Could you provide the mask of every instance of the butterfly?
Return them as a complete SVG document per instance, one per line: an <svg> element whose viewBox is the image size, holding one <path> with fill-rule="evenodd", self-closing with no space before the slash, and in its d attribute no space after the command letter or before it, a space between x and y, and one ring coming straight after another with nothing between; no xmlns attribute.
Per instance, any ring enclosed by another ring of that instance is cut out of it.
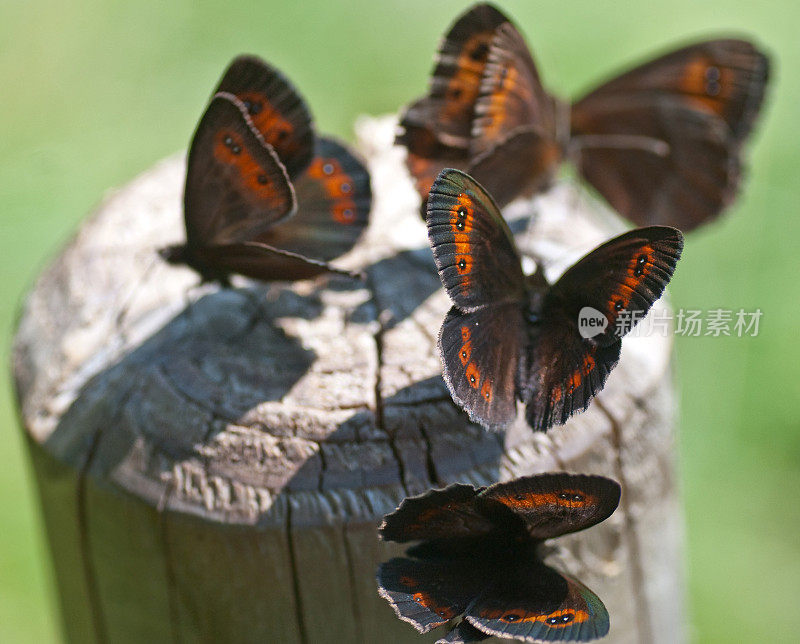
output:
<svg viewBox="0 0 800 644"><path fill-rule="evenodd" d="M408 149L407 164L424 202L436 175L445 167L462 168L488 188L501 207L518 196L529 195L547 187L562 161L569 160L614 209L637 225L668 224L687 231L714 217L734 199L740 180L740 152L760 110L769 74L769 59L748 41L732 39L702 41L662 55L597 87L570 105L545 91L531 54L521 34L505 15L491 5L481 4L470 9L451 26L441 45L427 95L411 104L401 116L402 132L396 140Z"/></svg>
<svg viewBox="0 0 800 644"><path fill-rule="evenodd" d="M517 397L526 405L526 420L533 429L544 431L585 409L602 387L620 355L621 339L663 293L684 247L681 231L661 225L635 229L604 243L574 264L551 286L539 266L534 274L526 277L510 231L491 195L470 176L456 169L444 169L433 184L427 204L427 230L439 276L453 304L445 318L438 339L444 379L455 402L467 412L471 419L487 427L503 427L515 419Z"/></svg>
<svg viewBox="0 0 800 644"><path fill-rule="evenodd" d="M315 135L309 110L299 93L280 72L253 56L240 56L230 64L198 125L189 150L184 198L186 244L166 248L161 253L168 262L189 264L206 281L217 280L225 284L232 272L264 281L306 279L327 271L349 273L327 263L352 248L366 227L372 199L370 177L364 165L343 144L330 137Z"/></svg>
<svg viewBox="0 0 800 644"><path fill-rule="evenodd" d="M470 485L456 484L403 500L398 509L386 516L378 532L383 540L399 542L422 541L407 551L407 557L397 557L380 564L377 575L380 594L389 601L398 616L424 633L462 615L462 620L441 642L476 642L491 635L527 640L562 641L586 641L606 635L609 629L609 616L599 597L579 582L543 564L537 550L543 540L586 529L610 517L620 500L620 485L613 480L598 476L551 473L525 477L477 489Z"/></svg>

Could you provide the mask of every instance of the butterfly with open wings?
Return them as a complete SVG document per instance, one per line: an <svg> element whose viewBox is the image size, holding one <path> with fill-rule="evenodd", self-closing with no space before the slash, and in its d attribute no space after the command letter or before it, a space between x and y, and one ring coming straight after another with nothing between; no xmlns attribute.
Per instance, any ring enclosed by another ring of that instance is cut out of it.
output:
<svg viewBox="0 0 800 644"><path fill-rule="evenodd" d="M407 551L408 557L396 557L380 565L377 576L380 594L390 602L398 617L424 633L462 615L462 619L440 642L476 642L492 635L530 641L586 641L606 635L609 629L609 615L598 597L579 582L543 564L537 548L543 540L589 528L611 516L620 501L620 487L615 481L599 476L552 473L525 477L479 489L461 483L404 500L397 510L385 517L379 533L384 540L400 542L423 541Z"/></svg>
<svg viewBox="0 0 800 644"><path fill-rule="evenodd" d="M552 426L565 423L572 414L585 410L602 387L620 355L622 334L646 313L663 292L674 271L684 243L680 230L662 225L635 229L604 243L573 265L551 287L540 269L526 278L511 232L491 196L470 176L456 169L444 169L434 182L427 203L427 230L439 276L453 304L442 325L438 340L444 378L454 401L468 412L471 419L489 428L506 426L516 418L516 399L526 404L526 420L534 430L545 431ZM604 317L606 324L590 337L579 328L582 311L587 308Z"/></svg>
<svg viewBox="0 0 800 644"><path fill-rule="evenodd" d="M436 175L445 167L463 168L486 187L501 207L515 198L541 190L549 184L562 161L571 160L582 176L621 214L638 225L666 224L687 231L715 217L735 196L740 180L741 149L760 110L769 73L768 58L748 41L737 39L707 40L664 54L601 85L570 105L545 91L531 54L521 34L505 15L491 5L480 3L456 20L442 41L427 95L408 106L401 118L402 131L397 140L408 148L407 164L424 202Z"/></svg>
<svg viewBox="0 0 800 644"><path fill-rule="evenodd" d="M187 237L186 244L166 248L161 253L169 262L189 264L206 280L226 282L232 272L264 281L306 279L325 272L346 272L328 263L352 248L366 227L372 199L369 175L363 164L344 145L329 137L315 135L310 113L300 94L282 74L260 59L241 55L230 64L197 128L189 150L184 198L184 211Z"/></svg>

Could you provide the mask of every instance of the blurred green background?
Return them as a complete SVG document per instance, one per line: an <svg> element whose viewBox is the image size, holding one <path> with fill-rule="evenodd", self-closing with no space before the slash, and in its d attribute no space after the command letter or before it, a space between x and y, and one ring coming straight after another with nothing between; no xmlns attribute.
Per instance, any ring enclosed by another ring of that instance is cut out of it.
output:
<svg viewBox="0 0 800 644"><path fill-rule="evenodd" d="M681 470L688 529L689 600L696 642L798 641L800 614L795 602L800 593L800 426L796 407L800 398L800 348L792 331L800 321L797 199L800 164L797 107L800 103L800 8L794 2L603 2L585 0L569 2L504 1L500 4L527 35L549 88L573 96L631 60L679 41L721 32L750 34L772 54L774 71L766 108L750 149L750 168L741 198L725 219L691 236L672 288L675 306L699 309L760 307L764 313L758 338L679 338L677 370L681 389ZM313 0L300 3L248 1L238 3L5 0L0 5L0 195L3 249L0 253L0 329L3 363L7 364L16 308L34 277L108 188L122 184L160 158L185 146L209 93L230 58L241 51L260 54L285 71L307 97L320 128L349 138L356 115L391 112L423 91L437 42L447 25L469 3L417 1L331 3ZM0 369L0 435L4 446L0 474L0 642L58 641L51 572L42 537L41 522L15 411L7 370Z"/></svg>

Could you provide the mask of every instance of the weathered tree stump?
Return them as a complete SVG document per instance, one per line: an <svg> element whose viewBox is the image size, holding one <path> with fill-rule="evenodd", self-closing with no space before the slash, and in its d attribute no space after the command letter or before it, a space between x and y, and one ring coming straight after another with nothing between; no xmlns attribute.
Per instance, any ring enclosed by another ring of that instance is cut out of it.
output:
<svg viewBox="0 0 800 644"><path fill-rule="evenodd" d="M376 564L399 549L376 539L378 520L406 495L457 481L485 484L529 473L562 470L610 475L624 485L621 507L609 520L587 532L558 540L548 559L595 590L610 610L612 642L673 642L683 640L681 524L673 470L673 399L670 370L671 340L659 335L626 338L620 363L590 410L546 435L534 435L522 421L505 433L490 433L472 424L452 403L441 379L435 338L449 303L436 274L414 192L402 164L403 150L392 147L394 119L364 120L358 127L361 148L370 163L376 200L368 236L340 265L367 270L366 283L335 275L295 284L260 285L242 281L234 291L201 286L193 272L162 263L155 249L182 239L183 157L169 158L109 197L37 283L24 308L15 347L14 371L56 572L66 635L73 642L249 641L258 642L429 642L397 619L375 589ZM551 261L554 274L611 233L613 220L569 183L561 183L543 197L508 207L521 247Z"/></svg>

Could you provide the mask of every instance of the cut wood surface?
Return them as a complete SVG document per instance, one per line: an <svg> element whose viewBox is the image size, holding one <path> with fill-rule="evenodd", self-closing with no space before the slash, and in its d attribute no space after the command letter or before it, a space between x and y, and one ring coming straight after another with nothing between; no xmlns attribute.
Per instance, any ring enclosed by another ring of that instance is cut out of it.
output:
<svg viewBox="0 0 800 644"><path fill-rule="evenodd" d="M674 474L674 425L670 337L659 334L625 338L620 363L589 410L545 435L531 433L522 417L506 433L491 433L473 424L453 405L442 380L435 338L450 302L440 286L401 149L392 146L395 117L359 121L358 144L370 166L375 196L372 221L364 240L337 264L366 270L366 282L336 275L305 282L264 285L236 279L234 290L201 285L193 271L164 264L155 250L182 240L183 155L167 159L108 197L37 282L24 307L13 354L22 417L38 482L67 636L72 642L433 642L439 634L420 636L378 596L374 576L379 561L403 549L377 541L376 525L405 496L457 481L483 485L530 473L560 470L608 475L624 485L620 509L604 524L548 544L548 562L583 581L601 597L611 616L610 642L676 642L684 640L681 515ZM551 279L586 251L621 229L619 221L572 183L560 182L540 198L512 203L506 210L522 251L543 258Z"/></svg>

